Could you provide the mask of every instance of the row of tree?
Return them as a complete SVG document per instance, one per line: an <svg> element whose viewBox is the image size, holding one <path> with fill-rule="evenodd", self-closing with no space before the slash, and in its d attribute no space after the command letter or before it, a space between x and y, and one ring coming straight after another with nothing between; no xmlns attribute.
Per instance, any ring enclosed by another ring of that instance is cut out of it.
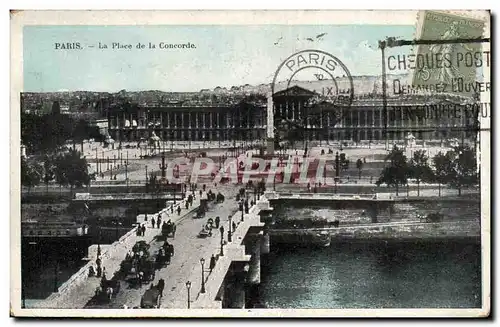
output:
<svg viewBox="0 0 500 327"><path fill-rule="evenodd" d="M387 156L386 161L389 161L389 165L383 170L380 177L376 183L378 185L384 184L396 187L396 194L398 194L399 186L408 185L408 179L414 179L417 184L417 194L420 195L420 183L439 183L439 195L441 195L441 185L447 185L456 188L460 196L463 188L479 184L479 175L477 169L476 155L475 150L466 145L461 145L445 153L440 152L432 158L432 164L429 162L429 158L424 150L418 150L414 152L412 157L408 160L403 151L395 146Z"/></svg>
<svg viewBox="0 0 500 327"><path fill-rule="evenodd" d="M72 149L68 151L55 154L46 154L42 160L38 160L34 158L30 160L24 157L21 158L21 185L27 187L29 192L31 188L44 183L47 188L53 180L60 186L69 186L71 190L76 187L89 186L91 181L95 179L95 173L89 173L88 166L86 159L82 157L80 152Z"/></svg>
<svg viewBox="0 0 500 327"><path fill-rule="evenodd" d="M91 126L87 120L83 119L75 119L68 115L59 113L57 111L43 115L39 115L31 113L21 113L21 143L25 146L28 153L48 153L55 152L69 140L73 140L73 149L77 143L80 143L82 153L83 151L83 141L92 138L99 142L101 137L97 126Z"/></svg>

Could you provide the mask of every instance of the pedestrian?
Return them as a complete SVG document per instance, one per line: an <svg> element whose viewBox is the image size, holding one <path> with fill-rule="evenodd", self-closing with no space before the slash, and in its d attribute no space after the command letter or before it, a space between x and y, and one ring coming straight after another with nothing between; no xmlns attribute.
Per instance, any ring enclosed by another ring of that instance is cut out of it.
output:
<svg viewBox="0 0 500 327"><path fill-rule="evenodd" d="M146 226L144 225L142 225L142 236L145 236Z"/></svg>
<svg viewBox="0 0 500 327"><path fill-rule="evenodd" d="M171 252L169 251L165 251L166 263L166 264L170 264L171 262Z"/></svg>
<svg viewBox="0 0 500 327"><path fill-rule="evenodd" d="M220 217L218 215L215 219L215 224L216 226L214 227L219 228L220 221Z"/></svg>
<svg viewBox="0 0 500 327"><path fill-rule="evenodd" d="M151 221L152 225L152 228L156 227L155 226L155 221L154 216Z"/></svg>
<svg viewBox="0 0 500 327"><path fill-rule="evenodd" d="M181 212L181 210L180 205L179 207L178 205L177 212L179 216Z"/></svg>
<svg viewBox="0 0 500 327"><path fill-rule="evenodd" d="M161 225L161 216L159 216L157 220L157 228L159 229Z"/></svg>
<svg viewBox="0 0 500 327"><path fill-rule="evenodd" d="M163 293L165 285L165 283L164 279L160 279L158 282L157 287L160 294L160 297L163 297Z"/></svg>
<svg viewBox="0 0 500 327"><path fill-rule="evenodd" d="M236 227L237 227L235 222L232 223L233 233L234 233L236 229Z"/></svg>
<svg viewBox="0 0 500 327"><path fill-rule="evenodd" d="M214 254L213 253L210 259L210 263L209 266L210 272L210 274L215 267L216 261Z"/></svg>

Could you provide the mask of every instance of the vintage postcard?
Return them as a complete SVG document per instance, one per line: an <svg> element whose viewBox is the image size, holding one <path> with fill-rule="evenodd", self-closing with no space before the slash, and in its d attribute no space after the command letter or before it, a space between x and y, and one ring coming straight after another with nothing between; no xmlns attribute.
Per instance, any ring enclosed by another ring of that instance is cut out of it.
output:
<svg viewBox="0 0 500 327"><path fill-rule="evenodd" d="M490 11L11 11L11 316L52 317L488 317L491 311L490 254L490 63Z"/></svg>

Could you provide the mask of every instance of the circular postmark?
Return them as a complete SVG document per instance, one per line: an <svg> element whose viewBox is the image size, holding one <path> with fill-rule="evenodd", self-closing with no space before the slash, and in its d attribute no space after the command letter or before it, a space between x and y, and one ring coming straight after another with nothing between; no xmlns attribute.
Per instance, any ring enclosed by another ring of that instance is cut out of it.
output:
<svg viewBox="0 0 500 327"><path fill-rule="evenodd" d="M331 54L321 50L310 49L300 51L291 55L280 64L274 75L271 90L273 97L278 94L286 97L296 95L294 91L307 90L316 103L323 103L328 104L332 109L336 107L349 107L352 103L354 94L352 77L346 66L336 57Z"/></svg>

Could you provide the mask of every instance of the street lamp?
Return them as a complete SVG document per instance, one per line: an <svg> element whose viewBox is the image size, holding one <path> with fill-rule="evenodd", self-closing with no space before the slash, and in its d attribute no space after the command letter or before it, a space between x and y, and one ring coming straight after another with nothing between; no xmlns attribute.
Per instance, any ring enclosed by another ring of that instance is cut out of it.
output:
<svg viewBox="0 0 500 327"><path fill-rule="evenodd" d="M190 294L191 282L189 281L187 281L186 284L188 298L187 301L187 308L190 309Z"/></svg>
<svg viewBox="0 0 500 327"><path fill-rule="evenodd" d="M205 259L203 258L201 258L200 261L202 269L201 268L202 274L202 280L201 293L205 293L206 292L205 288L204 271L204 267Z"/></svg>
<svg viewBox="0 0 500 327"><path fill-rule="evenodd" d="M243 199L242 199L240 204L241 214L241 221L244 221L244 206Z"/></svg>
<svg viewBox="0 0 500 327"><path fill-rule="evenodd" d="M222 226L220 227L221 243L220 252L220 256L224 256L223 248L224 238L224 227Z"/></svg>
<svg viewBox="0 0 500 327"><path fill-rule="evenodd" d="M125 177L126 181L127 191L128 193L129 186L128 171L128 159L125 164Z"/></svg>
<svg viewBox="0 0 500 327"><path fill-rule="evenodd" d="M229 220L228 237L228 242L232 242L232 218L229 214Z"/></svg>

